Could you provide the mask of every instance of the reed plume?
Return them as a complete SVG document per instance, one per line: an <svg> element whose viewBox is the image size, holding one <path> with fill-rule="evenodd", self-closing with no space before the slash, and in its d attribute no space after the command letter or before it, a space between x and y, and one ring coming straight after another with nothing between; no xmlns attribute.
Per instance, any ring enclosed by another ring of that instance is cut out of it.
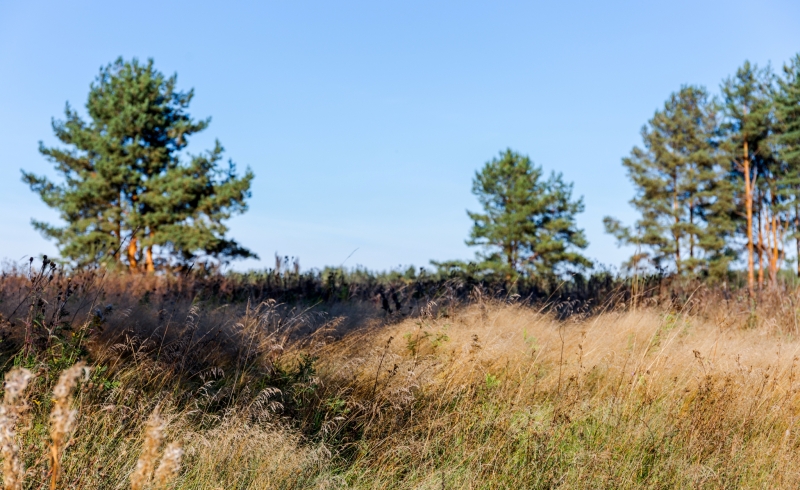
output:
<svg viewBox="0 0 800 490"><path fill-rule="evenodd" d="M168 483L175 477L180 469L180 465L183 454L183 450L178 443L173 441L165 449L158 467L155 472L155 484L156 488L165 488Z"/></svg>
<svg viewBox="0 0 800 490"><path fill-rule="evenodd" d="M20 449L16 442L16 428L20 415L26 410L27 405L21 397L33 376L31 372L24 368L18 368L9 372L5 378L3 403L0 407L0 451L3 457L3 469L4 489L9 490L21 490L23 484L25 469L19 455Z"/></svg>
<svg viewBox="0 0 800 490"><path fill-rule="evenodd" d="M79 379L85 375L88 375L89 369L84 363L80 362L65 370L61 374L53 392L54 405L51 411L50 417L51 455L51 479L50 486L51 490L56 490L59 475L61 470L61 456L69 435L73 428L78 412L71 407L73 400L73 393Z"/></svg>
<svg viewBox="0 0 800 490"><path fill-rule="evenodd" d="M131 477L131 490L142 490L151 482L156 460L158 456L158 452L163 440L164 436L165 423L157 408L151 415L146 428L144 444L134 472Z"/></svg>

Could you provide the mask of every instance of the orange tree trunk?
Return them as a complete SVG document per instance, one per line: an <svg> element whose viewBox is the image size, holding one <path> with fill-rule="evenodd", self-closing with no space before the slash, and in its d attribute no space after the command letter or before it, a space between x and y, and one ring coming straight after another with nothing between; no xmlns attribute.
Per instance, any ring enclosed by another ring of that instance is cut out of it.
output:
<svg viewBox="0 0 800 490"><path fill-rule="evenodd" d="M754 293L754 285L755 281L754 272L754 255L753 232L753 202L752 189L750 175L750 161L747 141L745 140L743 148L744 154L743 171L745 183L745 201L747 228L748 269L748 288L751 298Z"/></svg>
<svg viewBox="0 0 800 490"><path fill-rule="evenodd" d="M136 272L138 269L138 264L136 256L138 249L138 241L136 237L132 236L129 243L127 250L127 255L129 263L129 267L131 272Z"/></svg>

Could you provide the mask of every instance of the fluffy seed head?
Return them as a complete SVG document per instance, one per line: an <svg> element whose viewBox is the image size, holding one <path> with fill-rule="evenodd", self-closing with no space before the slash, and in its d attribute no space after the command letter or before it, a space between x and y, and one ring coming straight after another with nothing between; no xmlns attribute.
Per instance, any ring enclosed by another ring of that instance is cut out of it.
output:
<svg viewBox="0 0 800 490"><path fill-rule="evenodd" d="M17 490L22 489L24 474L24 466L19 457L19 447L16 443L16 427L19 417L28 406L20 398L33 376L29 370L22 368L17 368L6 374L4 386L5 390L3 403L0 407L0 452L3 458L3 471L4 489L9 490Z"/></svg>
<svg viewBox="0 0 800 490"><path fill-rule="evenodd" d="M140 490L146 487L152 479L155 462L158 456L158 452L164 437L165 423L158 410L155 410L151 416L148 422L145 434L145 439L140 457L137 463L136 468L131 477L131 490Z"/></svg>
<svg viewBox="0 0 800 490"><path fill-rule="evenodd" d="M71 406L73 398L73 392L79 379L84 376L88 376L89 370L82 361L63 371L60 376L56 386L53 391L54 405L50 415L50 425L51 437L53 444L56 448L60 448L73 427L77 414L77 410L73 410Z"/></svg>
<svg viewBox="0 0 800 490"><path fill-rule="evenodd" d="M156 488L164 488L177 474L180 469L180 465L183 454L183 450L177 442L172 442L164 450L161 461L155 472L155 484Z"/></svg>
<svg viewBox="0 0 800 490"><path fill-rule="evenodd" d="M6 374L4 388L4 404L9 405L16 405L19 397L27 387L29 381L33 378L33 374L28 369L22 368L17 368Z"/></svg>

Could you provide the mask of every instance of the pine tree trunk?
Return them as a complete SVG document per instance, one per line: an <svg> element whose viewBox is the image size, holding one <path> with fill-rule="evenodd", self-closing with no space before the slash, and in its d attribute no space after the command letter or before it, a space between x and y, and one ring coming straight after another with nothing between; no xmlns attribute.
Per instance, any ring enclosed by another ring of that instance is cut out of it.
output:
<svg viewBox="0 0 800 490"><path fill-rule="evenodd" d="M152 252L153 246L151 241L151 245L146 248L146 270L148 273L152 273L155 271L153 257L153 250ZM152 229L149 233L149 236L152 240L153 236L153 232Z"/></svg>
<svg viewBox="0 0 800 490"><path fill-rule="evenodd" d="M693 225L694 225L694 205L693 201L690 205L690 235L689 233L690 239L690 259L693 263L694 255L694 251L695 237Z"/></svg>
<svg viewBox="0 0 800 490"><path fill-rule="evenodd" d="M136 236L132 236L129 242L127 251L127 255L129 263L129 268L132 273L138 271L138 264L136 256L138 249L138 241Z"/></svg>
<svg viewBox="0 0 800 490"><path fill-rule="evenodd" d="M114 252L114 257L117 263L121 263L121 258L122 238L121 223L117 221L116 226L116 231L115 229L117 240L117 246Z"/></svg>
<svg viewBox="0 0 800 490"><path fill-rule="evenodd" d="M770 260L770 279L772 288L777 288L777 276L779 260L780 250L779 246L780 242L779 233L779 221L777 215L773 214L771 222L772 240L772 252Z"/></svg>
<svg viewBox="0 0 800 490"><path fill-rule="evenodd" d="M763 262L764 250L764 237L763 228L764 224L763 213L760 205L757 212L758 222L758 244L757 248L758 256L758 287L760 290L764 282L764 266Z"/></svg>
<svg viewBox="0 0 800 490"><path fill-rule="evenodd" d="M516 261L514 257L514 251L513 253L514 248L513 244L509 244L507 250L507 260L509 268L509 272L507 274L506 279L510 281L513 276L513 272L516 268Z"/></svg>
<svg viewBox="0 0 800 490"><path fill-rule="evenodd" d="M148 246L146 250L146 271L149 273L153 273L155 269L154 266L152 251L152 246Z"/></svg>
<svg viewBox="0 0 800 490"><path fill-rule="evenodd" d="M675 225L673 232L673 236L675 241L675 250L676 270L679 275L681 272L680 237L679 228L678 199L677 194L678 194L677 183L677 175L673 175L673 209Z"/></svg>
<svg viewBox="0 0 800 490"><path fill-rule="evenodd" d="M743 169L745 184L745 201L747 228L748 269L748 288L751 298L754 294L754 284L755 280L754 273L754 260L753 229L753 202L752 189L750 175L750 164L748 144L745 140L743 147L744 156Z"/></svg>

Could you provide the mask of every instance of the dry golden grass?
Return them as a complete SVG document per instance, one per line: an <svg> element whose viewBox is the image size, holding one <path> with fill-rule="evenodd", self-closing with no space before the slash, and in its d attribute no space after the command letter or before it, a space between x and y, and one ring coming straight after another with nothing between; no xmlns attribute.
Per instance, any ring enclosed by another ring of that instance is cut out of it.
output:
<svg viewBox="0 0 800 490"><path fill-rule="evenodd" d="M749 310L705 304L700 308L640 308L563 321L521 305L479 300L468 306L424 308L420 316L395 322L377 321L364 305L355 305L351 320L317 316L308 312L288 318L272 304L248 309L178 305L170 315L183 318L178 325L157 319L165 315L141 305L110 320L91 342L92 376L53 402L49 394L61 372L54 360L37 360L35 383L16 403L33 407L29 412L18 409L2 454L16 449L25 469L25 488L46 488L56 475L59 488L437 488L795 488L800 486L800 461L794 457L800 447L800 399L796 375L800 343L790 329L772 327L784 321L764 315L755 323ZM224 332L228 336L221 345L235 354L199 352L206 344L183 340ZM46 422L51 409L75 424L61 431ZM114 322L124 325L125 341L113 334ZM349 311L341 306L334 316L346 317ZM348 334L338 327L349 320Z"/></svg>
<svg viewBox="0 0 800 490"><path fill-rule="evenodd" d="M675 312L666 313L651 309L622 313L608 313L578 322L560 323L521 306L477 305L460 310L446 318L414 320L328 346L323 356L324 375L341 387L340 397L368 398L375 385L370 417L354 463L347 468L347 480L355 487L537 488L748 487L795 488L800 482L800 466L794 457L800 444L796 423L800 408L796 372L800 342L759 330L747 330L733 317L717 322Z"/></svg>

